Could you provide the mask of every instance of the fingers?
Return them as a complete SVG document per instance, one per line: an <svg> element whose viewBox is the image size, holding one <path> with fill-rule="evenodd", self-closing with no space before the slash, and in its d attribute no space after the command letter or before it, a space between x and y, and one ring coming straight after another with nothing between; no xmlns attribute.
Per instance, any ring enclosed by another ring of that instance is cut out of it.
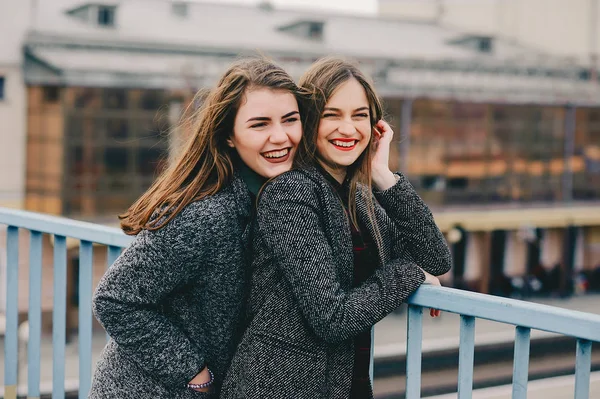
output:
<svg viewBox="0 0 600 399"><path fill-rule="evenodd" d="M438 309L432 309L434 308L430 309L430 316L434 318L437 317L439 317L441 315L441 311Z"/></svg>
<svg viewBox="0 0 600 399"><path fill-rule="evenodd" d="M393 131L388 123L383 120L381 120L377 122L375 126L379 131L382 135L385 135L387 133L393 134Z"/></svg>
<svg viewBox="0 0 600 399"><path fill-rule="evenodd" d="M385 137L387 140L391 141L393 136L393 131L388 123L382 120L381 120L376 123L376 124L373 129L375 133L375 135L377 139L381 139Z"/></svg>

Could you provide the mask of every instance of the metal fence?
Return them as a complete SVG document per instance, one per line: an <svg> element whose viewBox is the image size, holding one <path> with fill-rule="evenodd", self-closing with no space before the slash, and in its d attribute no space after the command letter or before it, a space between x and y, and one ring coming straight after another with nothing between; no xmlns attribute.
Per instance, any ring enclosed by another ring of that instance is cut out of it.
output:
<svg viewBox="0 0 600 399"><path fill-rule="evenodd" d="M93 260L93 243L107 246L107 268L133 239L117 229L63 218L23 211L0 208L0 225L7 225L6 258L6 320L5 343L5 399L17 398L18 346L18 307L19 229L29 230L29 306L28 311L29 333L27 349L27 397L40 398L41 291L42 281L42 234L50 234L54 238L52 336L53 365L52 398L65 398L66 294L67 266L67 237L79 240L80 261L78 287L79 394L79 398L86 398L90 387L92 375L92 316L91 303L93 288L92 272ZM422 286L409 300L407 339L406 398L420 398L421 379L422 308L434 308L461 315L459 358L458 395L459 399L472 398L475 318L486 319L515 325L515 344L513 378L513 399L526 398L529 360L530 330L536 329L577 337L575 399L589 399L592 341L600 342L600 315L591 314L448 288Z"/></svg>
<svg viewBox="0 0 600 399"><path fill-rule="evenodd" d="M79 357L79 398L86 398L91 385L92 363L92 311L91 304L93 288L92 275L93 243L107 246L107 266L111 265L121 252L132 240L118 229L36 213L0 208L0 224L7 225L6 306L4 399L13 399L17 398L18 348L18 305L19 229L25 229L30 231L29 256L29 307L28 312L29 334L27 346L27 398L40 398L40 365L42 261L42 234L46 233L54 236L52 337L53 365L52 398L64 398L66 329L67 237L80 240L79 250L80 258L78 289L79 316L78 327Z"/></svg>

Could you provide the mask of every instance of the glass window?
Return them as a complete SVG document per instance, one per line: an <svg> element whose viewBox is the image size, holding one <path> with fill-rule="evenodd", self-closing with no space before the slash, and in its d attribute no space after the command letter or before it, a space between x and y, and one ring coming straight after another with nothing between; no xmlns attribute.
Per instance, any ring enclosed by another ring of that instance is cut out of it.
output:
<svg viewBox="0 0 600 399"><path fill-rule="evenodd" d="M60 88L56 86L47 86L43 88L43 94L44 102L49 103L55 103L59 101L60 97Z"/></svg>
<svg viewBox="0 0 600 399"><path fill-rule="evenodd" d="M115 26L115 15L116 7L112 6L98 6L98 24L104 26Z"/></svg>
<svg viewBox="0 0 600 399"><path fill-rule="evenodd" d="M109 109L125 109L127 106L127 91L123 89L105 89L103 99L104 97L104 108Z"/></svg>

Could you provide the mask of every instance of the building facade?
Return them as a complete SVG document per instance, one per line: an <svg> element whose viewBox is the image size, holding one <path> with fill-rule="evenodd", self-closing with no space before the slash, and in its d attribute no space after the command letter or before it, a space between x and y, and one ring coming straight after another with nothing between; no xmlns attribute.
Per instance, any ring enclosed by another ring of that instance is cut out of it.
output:
<svg viewBox="0 0 600 399"><path fill-rule="evenodd" d="M534 47L542 51L558 57L574 60L589 66L595 65L596 69L600 67L600 2L596 0L572 0L568 1L558 0L378 0L378 11L380 16L386 18L411 19L436 21L442 25L474 33L499 37Z"/></svg>
<svg viewBox="0 0 600 399"><path fill-rule="evenodd" d="M185 132L173 128L196 90L211 87L225 67L240 55L256 54L256 48L277 60L297 78L312 61L326 54L340 54L359 60L362 69L373 77L397 133L392 156L393 168L404 171L433 210L455 253L454 283L483 291L502 292L508 277L530 274L539 266L551 271L558 263L561 274L570 276L577 270L593 270L600 262L600 87L587 72L589 67L509 40L447 28L435 22L407 21L333 14L315 15L263 6L252 7L153 0L106 1L90 3L74 0L39 1L33 11L35 26L27 30L22 51L27 107L25 206L31 210L97 221L112 220L137 198L162 169ZM562 242L558 260L549 242Z"/></svg>
<svg viewBox="0 0 600 399"><path fill-rule="evenodd" d="M3 1L0 5L0 34L3 39L0 48L0 122L0 140L1 144L0 149L0 206L5 206L19 208L23 206L25 195L25 173L26 114L27 100L26 90L22 68L23 62L23 55L22 48L27 30L31 23L31 9L29 0L12 4Z"/></svg>

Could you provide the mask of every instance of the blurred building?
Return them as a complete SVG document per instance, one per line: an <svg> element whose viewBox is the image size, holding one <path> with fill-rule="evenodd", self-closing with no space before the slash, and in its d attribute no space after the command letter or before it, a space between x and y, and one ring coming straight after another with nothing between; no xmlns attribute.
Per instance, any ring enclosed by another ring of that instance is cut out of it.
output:
<svg viewBox="0 0 600 399"><path fill-rule="evenodd" d="M478 34L497 37L537 48L541 51L586 65L600 68L600 0L415 0L378 0L379 16L386 18L409 19L425 21L434 21L444 26L452 27Z"/></svg>
<svg viewBox="0 0 600 399"><path fill-rule="evenodd" d="M6 91L6 111L26 116L15 128L0 127L3 137L10 137L11 170L25 178L24 201L26 209L95 220L123 211L146 189L177 144L179 131L168 131L197 89L210 87L228 64L238 56L261 51L276 59L297 78L312 61L323 55L342 54L359 60L364 71L373 77L397 132L392 165L405 171L433 210L455 251L455 281L475 281L479 290L498 289L505 281L493 282L501 277L524 274L542 263L552 268L557 263L569 273L575 268L591 268L600 263L600 85L593 82L587 65L491 34L446 27L437 22L314 13L275 9L266 2L258 6L238 6L162 0L95 1L55 0L26 3L22 40L12 46L14 63L4 79L15 86L15 95ZM19 170L19 161L26 141L26 162Z"/></svg>
<svg viewBox="0 0 600 399"><path fill-rule="evenodd" d="M22 68L23 64L23 47L25 34L31 23L30 7L28 2L7 2L0 2L0 36L2 40L0 47L0 178L0 206L22 207L25 196L25 141L27 100Z"/></svg>

